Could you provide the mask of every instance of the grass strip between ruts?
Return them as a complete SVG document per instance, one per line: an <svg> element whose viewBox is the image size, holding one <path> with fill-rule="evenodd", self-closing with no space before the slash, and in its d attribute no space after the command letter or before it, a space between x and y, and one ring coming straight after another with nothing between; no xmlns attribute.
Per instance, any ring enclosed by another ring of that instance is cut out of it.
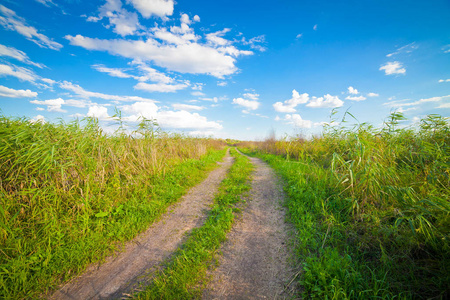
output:
<svg viewBox="0 0 450 300"><path fill-rule="evenodd" d="M226 236L233 224L235 216L240 210L236 204L244 201L243 197L250 189L250 182L251 174L254 168L248 158L238 153L232 148L231 153L235 160L226 177L222 182L218 192L214 199L214 203L206 221L202 227L194 229L184 244L176 251L174 255L167 264L165 269L157 274L152 283L142 292L135 296L139 299L185 299L200 298L203 291L208 281L207 271L212 265L222 243L226 240Z"/></svg>

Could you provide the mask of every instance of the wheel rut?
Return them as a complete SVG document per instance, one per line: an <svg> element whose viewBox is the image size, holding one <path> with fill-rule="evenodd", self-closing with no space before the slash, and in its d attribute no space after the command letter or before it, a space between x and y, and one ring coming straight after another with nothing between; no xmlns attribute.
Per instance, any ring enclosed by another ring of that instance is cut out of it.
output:
<svg viewBox="0 0 450 300"><path fill-rule="evenodd" d="M285 221L285 211L283 206L284 194L281 184L271 168L258 158L250 158L256 168L253 178L249 201L243 212L239 221L235 224L222 248L223 255L219 259L219 265L212 273L212 280L203 294L203 299L292 299L296 297L295 271L289 266L293 264L288 262L291 256L288 250L288 233L291 229Z"/></svg>
<svg viewBox="0 0 450 300"><path fill-rule="evenodd" d="M233 158L227 153L220 167L212 171L202 183L194 187L177 203L168 208L168 212L157 222L151 225L149 229L130 242L126 244L124 251L115 256L108 257L103 264L90 266L85 273L69 282L50 296L50 299L78 299L82 300L91 299L120 299L132 292L142 283L150 280L152 273L157 270L161 263L168 258L184 241L187 233L194 228L202 225L206 217L205 211L209 209L219 185L226 175L233 162Z"/></svg>

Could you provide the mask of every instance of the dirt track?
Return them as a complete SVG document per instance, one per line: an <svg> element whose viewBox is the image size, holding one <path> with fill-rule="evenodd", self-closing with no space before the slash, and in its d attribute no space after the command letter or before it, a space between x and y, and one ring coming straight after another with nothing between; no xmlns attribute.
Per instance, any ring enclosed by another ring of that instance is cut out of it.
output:
<svg viewBox="0 0 450 300"><path fill-rule="evenodd" d="M203 294L203 299L290 299L295 298L296 281L292 281L295 272L289 266L288 259L290 255L287 249L289 227L285 222L285 214L282 205L284 195L281 185L271 168L259 159L255 158L250 158L256 169L254 176L249 202L240 219L228 235L228 240L222 248L223 255L219 260L220 266L212 273L213 279Z"/></svg>
<svg viewBox="0 0 450 300"><path fill-rule="evenodd" d="M256 169L254 175L249 199L242 215L228 235L228 241L222 246L223 256L219 258L219 267L210 273L212 280L203 294L203 299L277 299L294 298L296 286L293 280L295 272L289 267L288 238L288 227L285 221L284 209L281 204L285 198L282 188L272 169L258 158L250 158ZM194 228L202 225L206 216L205 212L211 204L219 184L225 177L227 172L234 160L228 153L221 167L211 172L206 180L189 191L180 202L169 208L169 212L137 238L126 245L125 250L116 256L108 258L104 264L91 266L85 273L71 281L53 294L49 299L120 299L132 293L139 285L150 281L154 272L183 242L187 233Z"/></svg>
<svg viewBox="0 0 450 300"><path fill-rule="evenodd" d="M141 281L144 275L149 274L157 268L161 262L170 256L182 243L186 233L196 227L201 226L205 219L205 213L212 201L220 183L225 177L228 170L232 164L233 158L227 153L222 166L211 172L206 180L192 189L183 197L181 201L168 209L169 213L165 215L157 222L152 225L148 230L126 245L125 251L114 257L108 258L104 264L91 266L85 273L71 281L53 294L49 299L75 299L79 300L96 299L120 299L123 295L132 291Z"/></svg>

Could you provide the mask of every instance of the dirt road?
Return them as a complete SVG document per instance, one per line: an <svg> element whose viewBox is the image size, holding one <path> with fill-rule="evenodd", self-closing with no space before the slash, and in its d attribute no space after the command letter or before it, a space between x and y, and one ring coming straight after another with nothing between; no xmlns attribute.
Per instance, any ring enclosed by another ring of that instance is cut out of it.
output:
<svg viewBox="0 0 450 300"><path fill-rule="evenodd" d="M114 257L109 257L104 264L91 266L84 274L68 283L52 295L49 299L77 299L81 300L94 299L120 299L124 293L130 293L143 280L149 280L148 276L142 276L152 272L182 244L186 233L190 231L195 227L201 226L205 219L205 213L212 201L219 185L225 177L228 170L234 161L228 152L220 168L213 170L205 181L193 188L183 197L181 201L168 209L169 213L165 215L157 222L152 225L148 230L126 245L125 251Z"/></svg>
<svg viewBox="0 0 450 300"><path fill-rule="evenodd" d="M228 240L222 248L223 255L219 260L220 266L212 273L213 279L203 294L203 299L290 299L295 298L296 284L293 280L295 271L289 266L293 264L288 262L290 255L287 248L289 227L285 222L285 211L281 204L284 198L284 194L280 183L272 170L267 164L256 158L249 158L256 167L249 202L242 215L241 219L234 225L232 230L228 235Z"/></svg>

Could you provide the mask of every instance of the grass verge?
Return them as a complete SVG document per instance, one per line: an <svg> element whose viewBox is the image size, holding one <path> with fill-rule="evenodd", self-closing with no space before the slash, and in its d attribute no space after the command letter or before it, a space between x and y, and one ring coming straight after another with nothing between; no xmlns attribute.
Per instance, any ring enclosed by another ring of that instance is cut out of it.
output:
<svg viewBox="0 0 450 300"><path fill-rule="evenodd" d="M242 202L244 193L250 189L250 177L253 170L253 166L247 157L239 154L233 149L232 156L235 157L235 161L228 173L227 177L223 180L215 197L213 206L205 223L202 227L194 229L182 247L178 249L167 265L165 269L157 274L151 285L147 287L145 291L135 296L138 299L186 299L201 298L202 292L208 281L207 271L211 266L219 250L221 243L226 240L226 235L231 228L236 214L240 211L236 204Z"/></svg>
<svg viewBox="0 0 450 300"><path fill-rule="evenodd" d="M360 124L352 128L338 126L329 128L322 136L308 140L296 138L279 141L273 139L259 144L251 150L244 150L265 159L285 180L285 189L288 195L287 205L290 220L298 230L296 252L303 265L303 272L300 277L304 292L303 297L310 299L447 299L450 295L450 206L448 201L450 193L450 127L448 121L439 116L431 115L423 119L417 128L397 128L398 122L404 118L401 114L393 113L381 129L376 129L366 124Z"/></svg>
<svg viewBox="0 0 450 300"><path fill-rule="evenodd" d="M190 188L203 180L225 154L225 149L214 140L190 138L156 132L142 124L141 131L131 136L121 133L108 137L101 130L95 120L90 120L83 126L76 122L68 124L31 123L28 119L15 119L0 117L0 172L1 176L0 193L0 299L37 298L83 271L91 263L99 261L119 248L123 242L128 241L144 230L164 213L169 205L175 202Z"/></svg>

